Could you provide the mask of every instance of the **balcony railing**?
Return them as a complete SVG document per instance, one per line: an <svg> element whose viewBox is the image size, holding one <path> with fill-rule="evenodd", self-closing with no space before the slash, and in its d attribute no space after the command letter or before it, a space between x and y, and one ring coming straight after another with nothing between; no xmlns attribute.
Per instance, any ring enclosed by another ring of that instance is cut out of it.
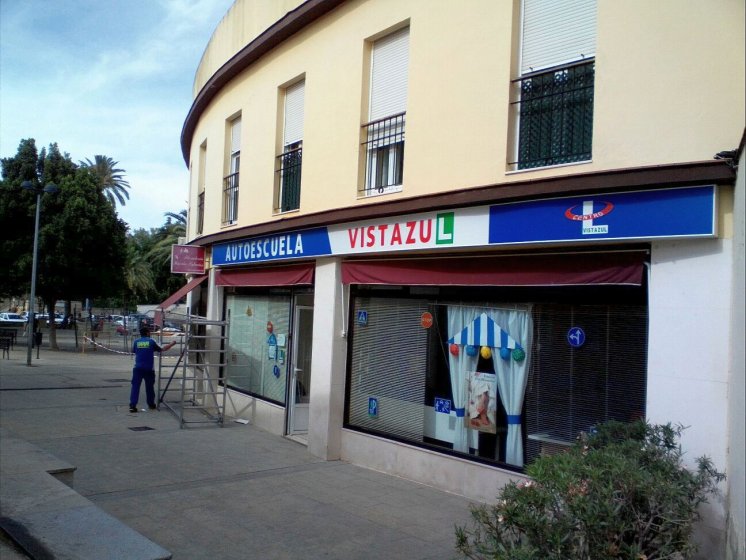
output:
<svg viewBox="0 0 746 560"><path fill-rule="evenodd" d="M401 190L397 186L402 185L405 130L405 112L367 123L362 127L365 140L363 144L366 154L366 162L365 177L363 195L379 194Z"/></svg>
<svg viewBox="0 0 746 560"><path fill-rule="evenodd" d="M275 206L277 211L285 212L299 209L300 201L301 173L302 169L302 147L297 147L286 151L277 157L276 172L279 178L279 190Z"/></svg>
<svg viewBox="0 0 746 560"><path fill-rule="evenodd" d="M592 143L595 60L566 66L522 77L512 83L519 85L520 99L512 104L518 107L518 142L517 169L524 169L590 160Z"/></svg>
<svg viewBox="0 0 746 560"><path fill-rule="evenodd" d="M239 173L237 172L224 178L223 193L223 225L228 225L236 222L237 220L238 199L239 185Z"/></svg>

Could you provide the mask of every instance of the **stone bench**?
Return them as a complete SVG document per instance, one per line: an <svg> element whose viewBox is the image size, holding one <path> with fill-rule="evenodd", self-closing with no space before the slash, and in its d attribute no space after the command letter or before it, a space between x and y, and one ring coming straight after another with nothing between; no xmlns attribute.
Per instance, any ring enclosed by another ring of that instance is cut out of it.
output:
<svg viewBox="0 0 746 560"><path fill-rule="evenodd" d="M135 560L168 560L172 554L99 508L72 488L76 468L28 442L14 437L0 428L0 527L34 559L83 560L120 559Z"/></svg>

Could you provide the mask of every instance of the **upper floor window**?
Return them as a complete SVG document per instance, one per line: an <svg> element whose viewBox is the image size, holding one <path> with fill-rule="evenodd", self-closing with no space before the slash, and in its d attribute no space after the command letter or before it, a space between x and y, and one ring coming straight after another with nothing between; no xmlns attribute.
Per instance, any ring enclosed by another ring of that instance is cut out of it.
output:
<svg viewBox="0 0 746 560"><path fill-rule="evenodd" d="M228 174L224 177L223 186L223 206L222 221L224 226L237 222L239 183L240 153L241 121L240 117L233 120L229 123L229 128L230 148L228 154Z"/></svg>
<svg viewBox="0 0 746 560"><path fill-rule="evenodd" d="M205 172L207 147L207 143L205 142L200 146L199 155L199 166L197 172L198 179L197 183L198 201L198 206L196 230L197 235L202 235L204 228L204 208L206 184L205 181Z"/></svg>
<svg viewBox="0 0 746 560"><path fill-rule="evenodd" d="M275 204L275 210L281 212L296 210L300 207L300 196L302 161L304 102L305 81L300 81L285 89L282 153L277 156L276 169L277 176Z"/></svg>
<svg viewBox="0 0 746 560"><path fill-rule="evenodd" d="M520 78L514 80L515 101L518 137L515 164L519 170L590 160L592 155L593 112L596 32L596 0L523 0Z"/></svg>
<svg viewBox="0 0 746 560"><path fill-rule="evenodd" d="M362 134L365 162L363 193L365 196L400 191L403 175L405 121L408 81L409 43L409 28L404 28L376 41L373 45L371 54L370 87L368 122L362 127Z"/></svg>

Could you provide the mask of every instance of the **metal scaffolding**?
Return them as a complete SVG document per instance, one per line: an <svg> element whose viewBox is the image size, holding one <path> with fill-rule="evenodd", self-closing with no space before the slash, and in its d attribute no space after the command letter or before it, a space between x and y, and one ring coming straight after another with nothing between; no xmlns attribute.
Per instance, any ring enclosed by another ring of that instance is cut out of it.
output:
<svg viewBox="0 0 746 560"><path fill-rule="evenodd" d="M226 366L226 352L229 329L229 321L210 320L203 317L188 315L180 353L175 363L171 363L174 359L162 355L159 361L158 380L158 404L167 407L179 420L180 428L193 424L215 423L222 427L224 423L226 392L225 384L221 382L222 369Z"/></svg>

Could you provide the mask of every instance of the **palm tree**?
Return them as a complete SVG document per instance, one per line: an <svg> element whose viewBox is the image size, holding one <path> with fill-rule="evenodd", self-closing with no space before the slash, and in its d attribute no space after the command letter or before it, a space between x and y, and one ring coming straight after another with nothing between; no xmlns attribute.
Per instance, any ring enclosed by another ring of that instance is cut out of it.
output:
<svg viewBox="0 0 746 560"><path fill-rule="evenodd" d="M164 263L168 262L171 257L171 246L179 243L179 238L186 237L187 217L187 210L184 209L177 213L167 212L164 214L167 218L166 223L162 226L158 240L150 252L150 258L155 262Z"/></svg>
<svg viewBox="0 0 746 560"><path fill-rule="evenodd" d="M136 249L132 247L129 252L127 265L125 269L125 278L127 287L130 293L134 295L136 299L139 297L147 297L147 295L155 290L155 283L153 269L150 260L146 254L138 253Z"/></svg>
<svg viewBox="0 0 746 560"><path fill-rule="evenodd" d="M79 165L91 169L97 181L99 187L113 206L116 207L116 199L122 207L125 205L125 199L129 200L129 192L126 190L130 188L129 183L123 178L125 170L116 168L117 162L110 157L102 155L95 155L93 162L87 158L84 163L82 160Z"/></svg>
<svg viewBox="0 0 746 560"><path fill-rule="evenodd" d="M167 212L164 215L168 218L165 225L171 227L174 233L181 237L186 236L187 214L187 209L182 209L179 213Z"/></svg>

